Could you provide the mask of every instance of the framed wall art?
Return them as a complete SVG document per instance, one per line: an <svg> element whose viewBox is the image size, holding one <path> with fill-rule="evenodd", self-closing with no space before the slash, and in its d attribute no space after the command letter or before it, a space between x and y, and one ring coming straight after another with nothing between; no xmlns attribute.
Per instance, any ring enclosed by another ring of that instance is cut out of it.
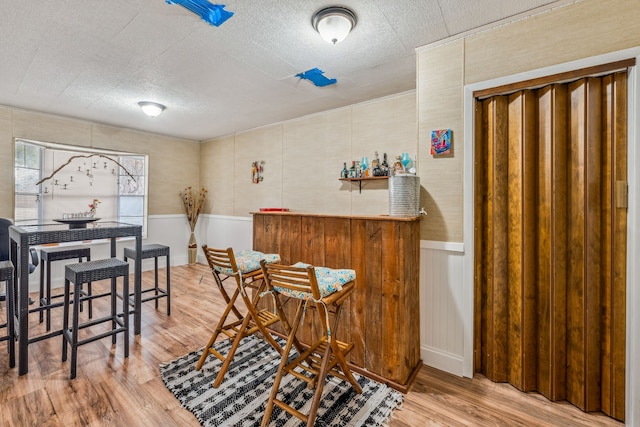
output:
<svg viewBox="0 0 640 427"><path fill-rule="evenodd" d="M452 133L451 129L442 129L440 130L432 130L431 135L431 144L430 153L435 156L446 155L451 154L451 140Z"/></svg>

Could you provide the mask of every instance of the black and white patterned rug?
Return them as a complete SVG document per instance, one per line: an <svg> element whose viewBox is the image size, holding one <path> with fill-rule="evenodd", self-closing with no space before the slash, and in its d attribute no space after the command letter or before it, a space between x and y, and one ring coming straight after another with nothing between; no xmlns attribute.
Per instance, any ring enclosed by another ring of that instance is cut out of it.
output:
<svg viewBox="0 0 640 427"><path fill-rule="evenodd" d="M243 339L221 386L216 389L212 385L221 363L214 355L209 357L200 371L194 370L203 350L190 353L173 361L160 365L161 376L167 388L172 392L185 408L191 411L204 426L227 426L240 427L259 426L269 397L280 359L279 354L264 340L252 336ZM325 386L315 426L384 426L394 409L400 407L404 398L400 392L360 375L354 374L363 390L362 394L356 394L351 385L330 375ZM285 375L282 380L278 397L304 413L308 413L314 390L309 390L305 382L290 375ZM274 406L271 422L271 426L301 426L301 421ZM226 354L231 342L226 340L214 345L222 354Z"/></svg>

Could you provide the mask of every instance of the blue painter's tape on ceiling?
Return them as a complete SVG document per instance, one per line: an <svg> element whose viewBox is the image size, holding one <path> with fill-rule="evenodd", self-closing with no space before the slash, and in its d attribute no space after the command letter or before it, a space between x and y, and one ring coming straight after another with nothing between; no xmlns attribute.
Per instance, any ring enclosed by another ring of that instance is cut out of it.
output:
<svg viewBox="0 0 640 427"><path fill-rule="evenodd" d="M309 80L315 85L320 87L334 84L338 81L335 79L330 79L323 75L325 73L317 68L314 68L309 70L302 73L296 74L296 77Z"/></svg>
<svg viewBox="0 0 640 427"><path fill-rule="evenodd" d="M212 4L206 0L165 0L169 4L178 4L198 15L206 22L217 27L219 26L232 16L235 13L224 10L225 5Z"/></svg>

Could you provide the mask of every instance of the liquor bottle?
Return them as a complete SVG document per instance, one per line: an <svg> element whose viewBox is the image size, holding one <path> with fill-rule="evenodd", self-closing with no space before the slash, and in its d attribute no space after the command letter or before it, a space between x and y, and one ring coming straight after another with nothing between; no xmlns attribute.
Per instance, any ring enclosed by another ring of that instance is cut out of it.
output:
<svg viewBox="0 0 640 427"><path fill-rule="evenodd" d="M390 170L389 166L387 162L387 153L383 153L383 161L381 165L381 176L386 176L390 175Z"/></svg>
<svg viewBox="0 0 640 427"><path fill-rule="evenodd" d="M377 167L379 167L379 158L378 153L376 150L374 153L374 157L371 163L371 169L373 170Z"/></svg>
<svg viewBox="0 0 640 427"><path fill-rule="evenodd" d="M348 173L349 173L346 166L346 162L344 162L343 165L344 165L340 175L342 179L348 178Z"/></svg>
<svg viewBox="0 0 640 427"><path fill-rule="evenodd" d="M378 177L383 175L382 171L380 167L380 161L378 156L378 152L376 150L375 155L375 156L372 162L372 174L374 177Z"/></svg>
<svg viewBox="0 0 640 427"><path fill-rule="evenodd" d="M352 164L349 170L348 177L351 178L356 178L356 173L355 161L352 161Z"/></svg>

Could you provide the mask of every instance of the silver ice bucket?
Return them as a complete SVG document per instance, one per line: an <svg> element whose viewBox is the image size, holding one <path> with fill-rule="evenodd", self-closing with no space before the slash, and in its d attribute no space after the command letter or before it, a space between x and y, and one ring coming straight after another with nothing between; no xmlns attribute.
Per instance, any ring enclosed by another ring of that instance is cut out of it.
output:
<svg viewBox="0 0 640 427"><path fill-rule="evenodd" d="M413 216L419 216L420 208L420 186L419 177L414 175L397 175L389 177L389 215L398 217Z"/></svg>

